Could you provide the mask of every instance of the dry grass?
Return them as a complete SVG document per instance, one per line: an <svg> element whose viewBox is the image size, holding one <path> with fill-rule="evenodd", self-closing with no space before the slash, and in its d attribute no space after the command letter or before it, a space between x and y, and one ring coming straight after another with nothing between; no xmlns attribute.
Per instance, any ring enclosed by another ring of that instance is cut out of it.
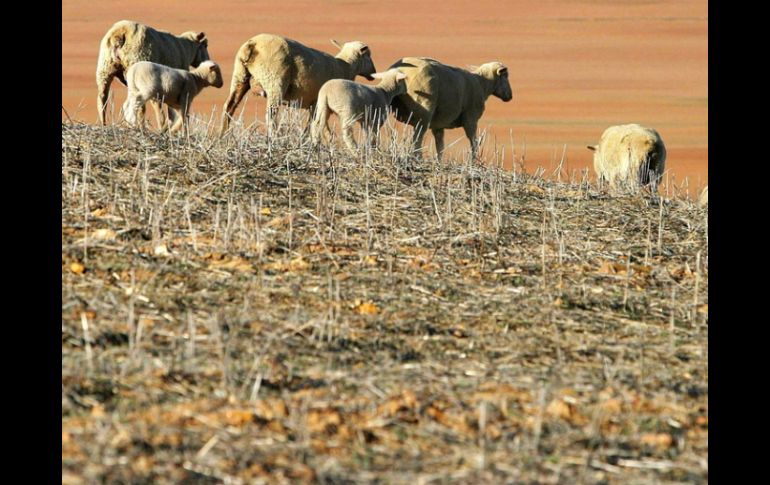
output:
<svg viewBox="0 0 770 485"><path fill-rule="evenodd" d="M340 147L314 152L291 118L272 141L240 124L223 140L207 135L213 124L195 123L189 138L172 138L115 127L100 128L71 122L62 123L62 436L63 483L704 483L708 481L708 266L707 211L686 199L651 200L640 195L612 197L573 173L570 183L546 182L541 176L469 164L408 160L400 138L384 134L383 151L353 158Z"/></svg>

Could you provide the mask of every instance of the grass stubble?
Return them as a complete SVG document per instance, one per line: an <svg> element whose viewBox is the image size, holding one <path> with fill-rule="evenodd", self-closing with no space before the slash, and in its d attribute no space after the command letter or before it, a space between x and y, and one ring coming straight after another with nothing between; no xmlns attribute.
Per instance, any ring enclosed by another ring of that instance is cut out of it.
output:
<svg viewBox="0 0 770 485"><path fill-rule="evenodd" d="M563 158L549 180L542 169L527 174L525 148L519 156L512 138L483 155L486 165L463 158L408 157L408 133L391 119L381 132L378 150L363 145L355 157L333 142L317 151L310 146L301 111L287 110L270 140L240 117L226 136L216 136L216 116L192 120L189 135L175 138L118 126L98 127L69 120L62 122L62 483L706 483L708 479L708 213L672 183L661 197L610 193L590 181L586 172L562 174ZM505 157L514 158L514 170L502 170Z"/></svg>

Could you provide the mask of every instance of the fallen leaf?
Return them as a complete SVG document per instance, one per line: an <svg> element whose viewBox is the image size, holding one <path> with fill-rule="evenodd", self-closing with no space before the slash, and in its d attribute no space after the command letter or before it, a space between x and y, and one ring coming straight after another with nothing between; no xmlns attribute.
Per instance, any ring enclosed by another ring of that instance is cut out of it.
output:
<svg viewBox="0 0 770 485"><path fill-rule="evenodd" d="M153 251L154 255L159 256L166 256L170 254L169 250L165 244L160 244L156 246L155 246Z"/></svg>
<svg viewBox="0 0 770 485"><path fill-rule="evenodd" d="M134 473L141 474L148 474L152 469L155 463L154 458L146 455L142 455L132 460L131 467Z"/></svg>
<svg viewBox="0 0 770 485"><path fill-rule="evenodd" d="M650 446L655 448L664 449L671 447L673 443L673 438L670 434L666 433L644 433L640 438L640 442L645 445Z"/></svg>
<svg viewBox="0 0 770 485"><path fill-rule="evenodd" d="M272 214L272 212L270 208L269 207L265 207L261 209L260 214L263 215L268 216Z"/></svg>
<svg viewBox="0 0 770 485"><path fill-rule="evenodd" d="M333 409L327 409L312 409L307 414L307 428L312 433L324 433L332 435L336 433L339 426L342 422L342 418L339 412Z"/></svg>
<svg viewBox="0 0 770 485"><path fill-rule="evenodd" d="M550 416L564 420L575 425L581 425L586 423L587 419L578 412L574 403L575 399L569 396L565 396L565 397L553 400L546 408L546 414Z"/></svg>
<svg viewBox="0 0 770 485"><path fill-rule="evenodd" d="M213 269L221 269L234 270L244 272L252 272L254 269L252 264L247 260L243 258L235 256L235 257L224 259L214 259L209 263L209 267Z"/></svg>
<svg viewBox="0 0 770 485"><path fill-rule="evenodd" d="M379 310L375 304L371 302L363 302L357 306L357 310L359 314L366 314L370 315L377 314Z"/></svg>
<svg viewBox="0 0 770 485"><path fill-rule="evenodd" d="M611 398L601 403L600 407L605 413L610 414L619 414L622 410L622 401L617 398Z"/></svg>
<svg viewBox="0 0 770 485"><path fill-rule="evenodd" d="M91 412L90 413L92 418L101 418L105 416L106 416L103 405L97 404L91 408Z"/></svg>
<svg viewBox="0 0 770 485"><path fill-rule="evenodd" d="M290 261L289 266L290 271L299 271L304 270L309 268L310 264L300 256Z"/></svg>
<svg viewBox="0 0 770 485"><path fill-rule="evenodd" d="M84 273L85 269L84 265L78 262L74 262L70 264L70 271L74 273L79 275Z"/></svg>
<svg viewBox="0 0 770 485"><path fill-rule="evenodd" d="M111 229L97 229L91 234L91 238L95 240L114 240L117 236L116 232Z"/></svg>
<svg viewBox="0 0 770 485"><path fill-rule="evenodd" d="M528 192L538 194L544 194L545 190L538 186L533 184L528 184L525 188Z"/></svg>
<svg viewBox="0 0 770 485"><path fill-rule="evenodd" d="M287 225L291 221L291 217L292 216L289 215L281 217L276 217L269 221L266 225L268 227L272 227L270 228L277 227Z"/></svg>
<svg viewBox="0 0 770 485"><path fill-rule="evenodd" d="M90 215L94 217L101 217L107 214L108 211L107 208L98 208L92 211L91 211Z"/></svg>
<svg viewBox="0 0 770 485"><path fill-rule="evenodd" d="M555 399L546 407L546 414L547 414L553 417L560 418L568 421L571 415L570 406L561 399Z"/></svg>

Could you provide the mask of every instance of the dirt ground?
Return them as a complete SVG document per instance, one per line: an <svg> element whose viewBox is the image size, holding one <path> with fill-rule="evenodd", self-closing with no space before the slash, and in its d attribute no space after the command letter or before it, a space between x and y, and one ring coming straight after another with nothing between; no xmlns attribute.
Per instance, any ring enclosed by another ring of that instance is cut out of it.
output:
<svg viewBox="0 0 770 485"><path fill-rule="evenodd" d="M128 18L176 33L188 30L204 30L209 36L211 57L222 64L226 85L220 90L208 89L193 106L199 114L219 113L226 96L235 52L245 40L261 32L282 34L327 52L334 52L330 37L342 41L360 39L370 44L377 69L383 70L402 56L429 56L460 67L500 59L510 67L514 99L509 104L491 97L480 126L491 130L490 138L506 145L506 165L512 162L510 146L512 133L517 157L524 154L528 170L540 166L551 170L557 166L566 144L566 170L577 170L590 165L591 155L584 145L596 142L604 128L614 123L636 122L658 128L669 149L667 168L678 184L685 176L696 189L708 182L708 10L706 1L500 1L480 0L470 3L456 0L419 2L400 0L386 2L336 1L251 2L243 1L166 1L98 2L74 0L62 3L62 102L69 115L90 123L96 122L94 74L100 38L115 21ZM264 99L248 98L246 106L246 117L264 116ZM460 129L448 132L447 144L459 139L458 148L468 147ZM115 81L116 102L122 103L126 89Z"/></svg>
<svg viewBox="0 0 770 485"><path fill-rule="evenodd" d="M708 484L708 268L708 209L675 194L669 198L610 193L584 181L557 183L534 175L466 163L414 162L403 143L382 143L383 151L351 157L346 151L311 149L297 119L271 138L237 124L229 137L210 137L196 120L189 138L142 134L133 129L62 122L62 484L73 485L104 483L145 485L186 484L545 484Z"/></svg>

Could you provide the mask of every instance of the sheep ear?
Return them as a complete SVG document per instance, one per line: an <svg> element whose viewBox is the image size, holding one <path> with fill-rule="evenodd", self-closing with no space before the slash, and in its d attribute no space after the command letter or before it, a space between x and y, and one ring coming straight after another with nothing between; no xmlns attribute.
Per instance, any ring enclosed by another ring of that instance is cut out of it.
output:
<svg viewBox="0 0 770 485"><path fill-rule="evenodd" d="M595 151L597 147L596 145L587 145L587 148L592 151Z"/></svg>
<svg viewBox="0 0 770 485"><path fill-rule="evenodd" d="M196 36L196 40L200 42L204 40L206 36L207 35L203 32L199 32Z"/></svg>
<svg viewBox="0 0 770 485"><path fill-rule="evenodd" d="M381 79L384 77L384 73L374 73L370 75L372 76L371 77L375 79Z"/></svg>
<svg viewBox="0 0 770 485"><path fill-rule="evenodd" d="M365 45L360 49L360 53L363 54L369 51L369 47L366 45Z"/></svg>
<svg viewBox="0 0 770 485"><path fill-rule="evenodd" d="M401 72L398 72L396 76L396 79L399 80L406 79L407 75Z"/></svg>
<svg viewBox="0 0 770 485"><path fill-rule="evenodd" d="M216 64L212 64L210 67L210 71L214 71L218 69L218 66Z"/></svg>
<svg viewBox="0 0 770 485"><path fill-rule="evenodd" d="M501 76L508 73L508 68L504 66L502 66L497 70L497 74Z"/></svg>
<svg viewBox="0 0 770 485"><path fill-rule="evenodd" d="M340 49L342 49L342 45L340 45L340 43L333 39L330 39L331 43L336 47Z"/></svg>

